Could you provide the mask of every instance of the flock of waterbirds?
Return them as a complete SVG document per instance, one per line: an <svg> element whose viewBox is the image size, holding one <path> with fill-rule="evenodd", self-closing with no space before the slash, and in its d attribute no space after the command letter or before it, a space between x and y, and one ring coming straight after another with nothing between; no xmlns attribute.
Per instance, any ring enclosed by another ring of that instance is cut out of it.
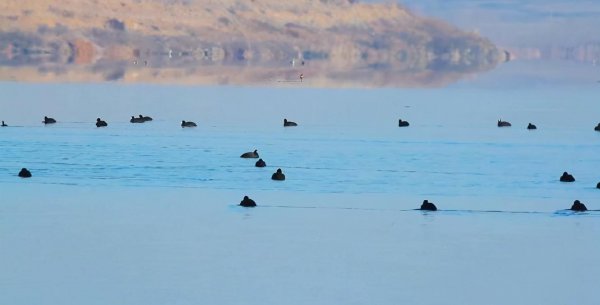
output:
<svg viewBox="0 0 600 305"><path fill-rule="evenodd" d="M239 157L244 158L256 158L260 159L255 164L256 167L267 167L266 163L263 159L259 157L258 150L244 153ZM144 123L154 120L149 116L140 115L136 116L131 116L130 123ZM434 203L424 200L420 207L416 210L431 211L438 211ZM570 209L571 211L580 212L588 211L586 206L578 200L575 200ZM257 207L256 202L245 195L239 205L243 207ZM285 181L285 175L279 167L276 172L272 174L271 180L281 181ZM565 171L559 179L560 182L575 182L575 177ZM17 175L22 178L31 178L33 174L27 169L23 167ZM197 127L196 122L182 120L181 125L182 128L191 127ZM512 123L500 119L497 123L497 127L511 127ZM294 127L299 125L296 122L290 121L283 119L283 127ZM107 127L108 123L100 118L96 118L96 127ZM55 119L50 117L44 116L43 124L54 124L58 122ZM406 127L410 126L409 122L399 118L398 127ZM536 130L538 127L530 122L526 128L529 130ZM7 127L8 125L2 120L0 127ZM600 123L593 129L600 132ZM596 186L600 190L600 181Z"/></svg>

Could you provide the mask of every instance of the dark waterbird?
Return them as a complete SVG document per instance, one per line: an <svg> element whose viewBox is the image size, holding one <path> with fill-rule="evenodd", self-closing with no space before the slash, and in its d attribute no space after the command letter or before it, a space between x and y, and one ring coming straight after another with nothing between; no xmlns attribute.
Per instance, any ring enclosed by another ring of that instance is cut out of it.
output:
<svg viewBox="0 0 600 305"><path fill-rule="evenodd" d="M255 164L256 167L266 167L266 163L263 159L259 159Z"/></svg>
<svg viewBox="0 0 600 305"><path fill-rule="evenodd" d="M285 127L289 127L298 126L298 124L294 122L290 121L289 121L286 119L284 119L284 122L283 126Z"/></svg>
<svg viewBox="0 0 600 305"><path fill-rule="evenodd" d="M197 124L193 122L189 121L182 120L181 126L182 128L189 127L197 127Z"/></svg>
<svg viewBox="0 0 600 305"><path fill-rule="evenodd" d="M285 180L285 175L283 174L281 169L279 168L272 176L272 180L283 181Z"/></svg>
<svg viewBox="0 0 600 305"><path fill-rule="evenodd" d="M98 127L104 127L108 126L107 122L102 120L99 118L97 118L96 125Z"/></svg>
<svg viewBox="0 0 600 305"><path fill-rule="evenodd" d="M45 115L43 123L46 124L52 124L56 123L56 120L54 118L50 118L46 116Z"/></svg>
<svg viewBox="0 0 600 305"><path fill-rule="evenodd" d="M564 172L560 178L560 181L563 182L574 182L575 180L575 178L570 174L566 172Z"/></svg>
<svg viewBox="0 0 600 305"><path fill-rule="evenodd" d="M600 131L600 123L598 123L598 125L593 129L596 131Z"/></svg>
<svg viewBox="0 0 600 305"><path fill-rule="evenodd" d="M257 150L252 151L254 152L246 152L244 153L239 157L244 158L259 158L259 154L258 154Z"/></svg>
<svg viewBox="0 0 600 305"><path fill-rule="evenodd" d="M497 126L500 127L508 127L512 126L511 123L510 123L507 121L498 120Z"/></svg>
<svg viewBox="0 0 600 305"><path fill-rule="evenodd" d="M130 123L143 123L146 121L142 118L137 118L133 116L131 116Z"/></svg>
<svg viewBox="0 0 600 305"><path fill-rule="evenodd" d="M535 125L531 123L529 123L527 127L528 130L533 130L537 129L536 125Z"/></svg>
<svg viewBox="0 0 600 305"><path fill-rule="evenodd" d="M600 189L600 182L598 182L596 188L599 189Z"/></svg>
<svg viewBox="0 0 600 305"><path fill-rule="evenodd" d="M420 208L420 210L431 211L437 211L437 208L434 203L427 201L429 200L424 200Z"/></svg>
<svg viewBox="0 0 600 305"><path fill-rule="evenodd" d="M31 172L27 169L26 168L22 168L18 174L19 177L24 178L28 178L32 177L32 176Z"/></svg>
<svg viewBox="0 0 600 305"><path fill-rule="evenodd" d="M1 126L2 127L7 127L8 125L7 126L3 120Z"/></svg>
<svg viewBox="0 0 600 305"><path fill-rule="evenodd" d="M249 198L248 196L244 196L243 200L241 201L239 205L243 207L256 207L256 205L255 201Z"/></svg>
<svg viewBox="0 0 600 305"><path fill-rule="evenodd" d="M578 200L575 200L573 204L570 209L570 210L574 211L581 212L587 211L587 207L582 203Z"/></svg>
<svg viewBox="0 0 600 305"><path fill-rule="evenodd" d="M153 120L152 117L146 116L142 116L140 113L139 118L142 119L144 121L151 121Z"/></svg>
<svg viewBox="0 0 600 305"><path fill-rule="evenodd" d="M408 121L404 121L401 119L399 119L398 126L401 127L407 127L409 126L409 122Z"/></svg>

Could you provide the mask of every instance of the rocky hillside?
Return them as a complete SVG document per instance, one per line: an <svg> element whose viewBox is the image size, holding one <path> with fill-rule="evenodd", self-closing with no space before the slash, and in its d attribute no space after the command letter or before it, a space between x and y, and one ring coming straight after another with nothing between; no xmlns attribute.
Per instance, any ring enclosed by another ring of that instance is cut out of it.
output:
<svg viewBox="0 0 600 305"><path fill-rule="evenodd" d="M416 16L399 5L355 3L351 0L304 0L292 1L258 0L4 0L0 2L0 79L24 81L109 81L260 85L294 83L302 72L306 78L302 85L375 87L384 86L435 86L450 82L464 75L489 70L504 59L504 54L487 40L475 34L461 32L448 24Z"/></svg>

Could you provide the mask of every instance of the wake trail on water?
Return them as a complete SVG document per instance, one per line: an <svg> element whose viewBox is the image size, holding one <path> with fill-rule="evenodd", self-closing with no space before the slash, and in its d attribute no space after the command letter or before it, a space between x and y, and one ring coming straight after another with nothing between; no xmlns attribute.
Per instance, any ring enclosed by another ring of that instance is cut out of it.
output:
<svg viewBox="0 0 600 305"><path fill-rule="evenodd" d="M305 209L328 210L343 210L366 211L400 212L413 212L418 211L430 214L432 213L439 214L444 214L448 215L456 213L467 214L518 214L541 215L562 215L566 216L577 215L595 215L596 213L589 214L589 212L600 212L600 210L589 210L585 212L580 212L568 210L561 210L552 212L532 211L520 211L498 210L483 210L461 209L439 209L436 211L429 211L417 209L392 209L374 208L352 207L335 207L313 206L301 206L279 205L261 205L256 208L294 209Z"/></svg>

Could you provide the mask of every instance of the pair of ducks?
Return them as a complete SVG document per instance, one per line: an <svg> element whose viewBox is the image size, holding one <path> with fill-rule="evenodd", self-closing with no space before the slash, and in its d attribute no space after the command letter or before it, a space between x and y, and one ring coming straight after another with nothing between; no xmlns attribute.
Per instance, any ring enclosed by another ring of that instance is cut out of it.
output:
<svg viewBox="0 0 600 305"><path fill-rule="evenodd" d="M140 114L137 118L133 116L131 117L130 122L133 123L142 123L153 120L151 117L147 116L143 116ZM189 127L197 127L197 125L195 122L182 120L181 126L182 128Z"/></svg>
<svg viewBox="0 0 600 305"><path fill-rule="evenodd" d="M130 123L143 123L148 121L152 121L153 120L152 118L148 116L144 116L140 114L138 117L132 116L131 115Z"/></svg>
<svg viewBox="0 0 600 305"><path fill-rule="evenodd" d="M132 116L130 120L131 123L143 123L147 121L151 121L154 119L150 118L152 117L139 115L139 117L135 118L137 117ZM182 128L187 127L197 127L197 124L193 122L189 121L182 120L181 126ZM98 127L102 127L107 126L106 122L105 121L101 121L99 117L97 120L96 126Z"/></svg>
<svg viewBox="0 0 600 305"><path fill-rule="evenodd" d="M42 123L47 124L55 124L57 121L53 118L52 118L45 116L43 121L42 122ZM106 127L107 125L107 123L99 118L97 118L96 125L98 127ZM4 124L4 121L1 122Z"/></svg>
<svg viewBox="0 0 600 305"><path fill-rule="evenodd" d="M510 122L501 120L498 120L497 125L499 127L510 127L512 126ZM528 123L527 129L529 130L533 130L537 129L537 126L531 123Z"/></svg>
<svg viewBox="0 0 600 305"><path fill-rule="evenodd" d="M578 200L575 200L573 204L569 210L579 212L583 212L588 210L586 206ZM420 210L432 211L436 211L437 207L432 203L427 200L424 200L422 206L421 204ZM600 182L597 187L600 188Z"/></svg>
<svg viewBox="0 0 600 305"><path fill-rule="evenodd" d="M429 200L424 200L419 210L431 211L435 211L438 209L437 208L433 203L428 201ZM239 206L246 207L255 207L257 206L255 201L251 199L247 196L244 196L243 200L240 202Z"/></svg>
<svg viewBox="0 0 600 305"><path fill-rule="evenodd" d="M41 122L44 124L55 124L57 121L53 118L52 118L45 116L43 121ZM96 126L99 127L105 127L109 125L104 121L99 118L97 118L96 122ZM4 127L4 121L2 121Z"/></svg>
<svg viewBox="0 0 600 305"><path fill-rule="evenodd" d="M508 127L512 126L510 122L506 121L498 120L497 125L499 127ZM401 127L406 127L410 126L409 122L401 119L399 119L398 126ZM532 130L538 128L533 124L529 123L527 127L527 129ZM600 123L599 126L598 128L600 128Z"/></svg>
<svg viewBox="0 0 600 305"><path fill-rule="evenodd" d="M272 174L272 180L283 181L285 180L285 176L280 168L276 170L276 172ZM244 153L239 157L244 158L259 158L259 155L256 149L252 152L248 152ZM255 164L256 167L266 167L266 163L263 159L259 159Z"/></svg>

